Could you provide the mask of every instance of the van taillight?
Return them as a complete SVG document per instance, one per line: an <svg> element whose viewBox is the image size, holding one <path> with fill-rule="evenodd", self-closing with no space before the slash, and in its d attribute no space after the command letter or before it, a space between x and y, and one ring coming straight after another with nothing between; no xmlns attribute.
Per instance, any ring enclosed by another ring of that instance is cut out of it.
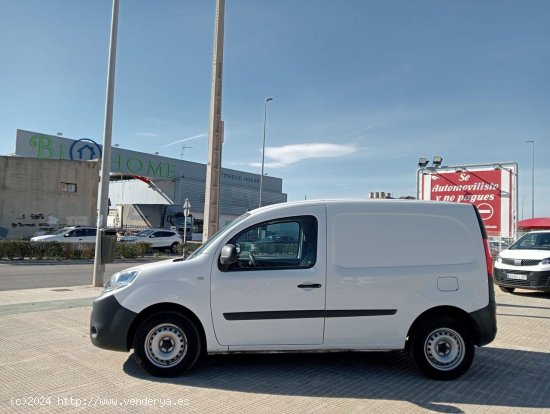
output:
<svg viewBox="0 0 550 414"><path fill-rule="evenodd" d="M489 247L488 238L486 230L482 219L476 206L472 205L476 214L481 233L483 240L484 247L486 260L487 272L489 277L493 277L493 268L492 259Z"/></svg>
<svg viewBox="0 0 550 414"><path fill-rule="evenodd" d="M486 260L487 270L489 277L493 277L493 269L491 253L490 252L488 240L485 237L483 240Z"/></svg>

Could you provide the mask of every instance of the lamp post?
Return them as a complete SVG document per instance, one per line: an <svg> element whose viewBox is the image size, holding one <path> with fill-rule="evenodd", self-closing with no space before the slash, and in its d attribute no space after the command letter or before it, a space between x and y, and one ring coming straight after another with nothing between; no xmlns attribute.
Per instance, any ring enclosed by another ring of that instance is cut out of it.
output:
<svg viewBox="0 0 550 414"><path fill-rule="evenodd" d="M106 227L107 223L108 209L108 200L111 158L112 128L114 98L115 76L118 24L119 6L119 0L113 0L110 43L109 52L108 70L104 127L103 150L101 158L101 169L100 182L98 194L98 209L96 243L93 278L93 287L99 287L104 285L104 279L105 265L100 257L102 249L101 244L101 234L100 229Z"/></svg>
<svg viewBox="0 0 550 414"><path fill-rule="evenodd" d="M264 118L263 137L262 158L261 171L260 184L259 203L259 207L262 207L263 185L264 170L265 152L266 130L267 108L267 103L273 100L273 98L269 97L265 99L264 106Z"/></svg>
<svg viewBox="0 0 550 414"><path fill-rule="evenodd" d="M534 218L535 214L535 195L534 186L535 166L535 141L533 140L529 140L525 142L527 143L531 143L532 145L532 218Z"/></svg>

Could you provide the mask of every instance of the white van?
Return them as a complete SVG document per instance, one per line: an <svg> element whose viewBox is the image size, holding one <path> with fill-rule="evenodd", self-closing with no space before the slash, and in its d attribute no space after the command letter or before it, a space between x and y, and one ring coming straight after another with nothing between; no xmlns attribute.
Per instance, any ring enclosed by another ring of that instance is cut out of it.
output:
<svg viewBox="0 0 550 414"><path fill-rule="evenodd" d="M550 231L534 231L524 235L511 246L507 249L502 251L496 258L494 267L495 275L495 282L503 292L511 293L517 288L550 292Z"/></svg>
<svg viewBox="0 0 550 414"><path fill-rule="evenodd" d="M446 380L455 378L467 371L474 357L475 347L490 343L496 336L496 312L491 260L485 230L474 206L466 204L401 200L350 200L346 201L308 201L267 206L247 213L213 236L191 256L131 268L113 275L107 283L101 296L94 301L90 329L91 340L97 347L128 352L133 347L136 359L144 370L156 376L174 376L189 370L202 353L224 353L254 351L279 352L351 350L408 350L419 368L430 377Z"/></svg>

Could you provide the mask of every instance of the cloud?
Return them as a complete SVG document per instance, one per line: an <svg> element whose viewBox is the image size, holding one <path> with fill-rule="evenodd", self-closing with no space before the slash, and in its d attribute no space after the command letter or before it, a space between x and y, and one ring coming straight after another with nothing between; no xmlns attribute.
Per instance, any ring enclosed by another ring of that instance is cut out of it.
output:
<svg viewBox="0 0 550 414"><path fill-rule="evenodd" d="M187 141L195 139L202 138L207 136L208 135L204 133L202 134L201 134L186 138L172 142L168 144L162 146L162 147L166 147L170 146Z"/></svg>
<svg viewBox="0 0 550 414"><path fill-rule="evenodd" d="M143 132L137 132L136 135L142 137L158 137L158 135L153 133Z"/></svg>
<svg viewBox="0 0 550 414"><path fill-rule="evenodd" d="M349 155L355 153L358 149L355 145L351 144L312 143L307 144L296 144L286 145L279 147L268 147L265 151L265 157L270 160L264 165L269 168L278 168L290 166L306 159L325 158L331 158ZM261 163L254 163L248 164L253 167L261 167Z"/></svg>

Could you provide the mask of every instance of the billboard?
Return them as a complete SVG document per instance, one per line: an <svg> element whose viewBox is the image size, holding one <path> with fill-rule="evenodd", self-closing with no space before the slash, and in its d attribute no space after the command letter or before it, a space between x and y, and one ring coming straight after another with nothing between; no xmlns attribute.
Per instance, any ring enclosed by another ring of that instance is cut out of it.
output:
<svg viewBox="0 0 550 414"><path fill-rule="evenodd" d="M514 237L515 224L517 219L516 208L516 186L517 168L515 164L496 164L489 167L456 167L426 168L420 170L420 181L418 198L426 200L467 203L473 204L477 207L489 236Z"/></svg>

